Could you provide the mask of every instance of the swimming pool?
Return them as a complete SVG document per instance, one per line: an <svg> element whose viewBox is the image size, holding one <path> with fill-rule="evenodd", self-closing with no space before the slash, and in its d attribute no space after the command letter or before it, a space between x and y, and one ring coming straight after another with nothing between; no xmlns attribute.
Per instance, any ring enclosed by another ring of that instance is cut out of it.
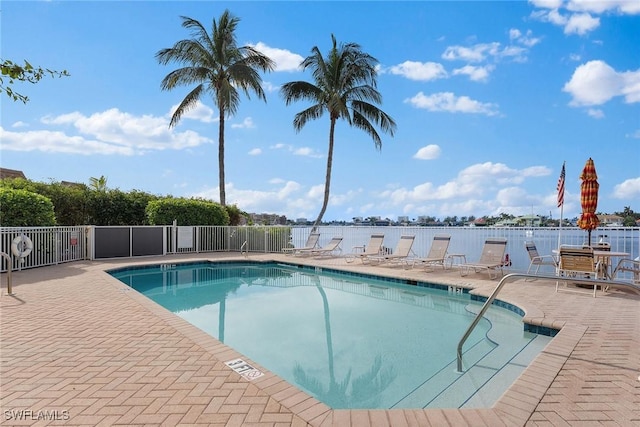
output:
<svg viewBox="0 0 640 427"><path fill-rule="evenodd" d="M464 365L469 368L463 376L455 372L456 345L481 305L461 289L402 280L384 280L368 275L343 273L285 264L250 262L163 264L161 265L111 270L112 275L166 308L333 408L402 408L490 406L549 340L545 337L524 331L521 317L512 311L498 307L492 308L465 344Z"/></svg>

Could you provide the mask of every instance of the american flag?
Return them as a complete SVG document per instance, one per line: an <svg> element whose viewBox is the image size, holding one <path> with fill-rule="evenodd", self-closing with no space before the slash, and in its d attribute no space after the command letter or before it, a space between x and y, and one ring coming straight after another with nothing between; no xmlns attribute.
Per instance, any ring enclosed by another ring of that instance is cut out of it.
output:
<svg viewBox="0 0 640 427"><path fill-rule="evenodd" d="M563 164L558 182L557 187L558 194L557 199L557 206L560 207L563 205L564 201L565 179L565 163L563 163Z"/></svg>

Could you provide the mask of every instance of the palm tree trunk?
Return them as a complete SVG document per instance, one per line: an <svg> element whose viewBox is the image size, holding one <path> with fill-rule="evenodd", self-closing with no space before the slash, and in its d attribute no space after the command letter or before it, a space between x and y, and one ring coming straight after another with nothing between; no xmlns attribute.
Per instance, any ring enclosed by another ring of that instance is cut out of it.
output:
<svg viewBox="0 0 640 427"><path fill-rule="evenodd" d="M226 204L225 178L224 159L224 127L225 123L224 118L224 111L219 102L219 143L218 152L219 174L219 184L220 204L224 207Z"/></svg>
<svg viewBox="0 0 640 427"><path fill-rule="evenodd" d="M325 184L324 196L323 205L319 214L312 228L313 233L317 228L321 222L328 205L330 190L331 176L332 166L332 162L334 143L334 133L335 129L336 119L332 117L330 127L329 143Z"/></svg>

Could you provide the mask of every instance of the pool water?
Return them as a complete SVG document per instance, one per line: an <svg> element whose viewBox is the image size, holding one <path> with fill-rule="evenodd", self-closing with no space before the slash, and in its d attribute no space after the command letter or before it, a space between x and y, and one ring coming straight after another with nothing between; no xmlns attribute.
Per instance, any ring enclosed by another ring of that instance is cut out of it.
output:
<svg viewBox="0 0 640 427"><path fill-rule="evenodd" d="M491 406L547 342L548 338L524 331L521 316L505 309L492 306L464 346L464 364L468 370L463 376L455 372L456 346L481 305L459 289L416 286L364 276L314 270L307 267L279 264L241 263L222 263L177 264L111 271L112 275L194 325L335 409L378 408L475 407Z"/></svg>

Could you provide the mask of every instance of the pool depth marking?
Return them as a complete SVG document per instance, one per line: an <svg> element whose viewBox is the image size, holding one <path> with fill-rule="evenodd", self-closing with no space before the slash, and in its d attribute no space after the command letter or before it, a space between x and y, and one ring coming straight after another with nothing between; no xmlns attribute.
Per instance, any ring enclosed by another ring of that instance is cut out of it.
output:
<svg viewBox="0 0 640 427"><path fill-rule="evenodd" d="M264 373L250 365L241 359L235 359L224 363L230 367L236 372L246 379L250 381L260 377L264 375Z"/></svg>

